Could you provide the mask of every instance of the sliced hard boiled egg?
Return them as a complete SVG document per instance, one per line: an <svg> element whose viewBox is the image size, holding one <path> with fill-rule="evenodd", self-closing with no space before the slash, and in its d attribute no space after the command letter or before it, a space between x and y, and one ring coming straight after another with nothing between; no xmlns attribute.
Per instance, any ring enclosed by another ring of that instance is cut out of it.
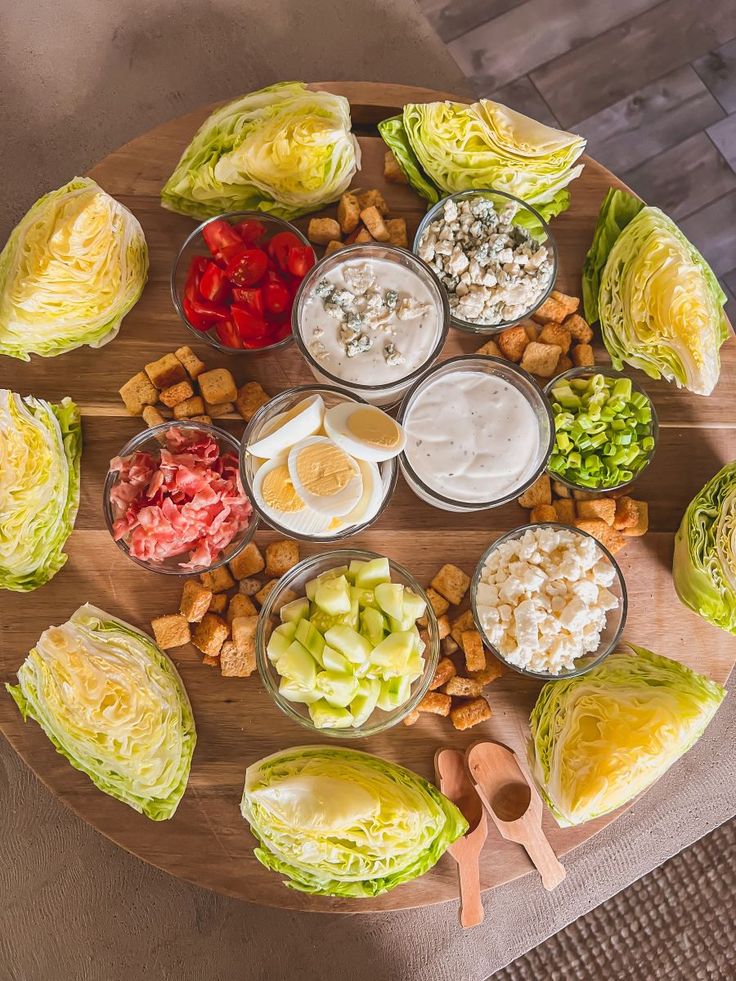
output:
<svg viewBox="0 0 736 981"><path fill-rule="evenodd" d="M379 468L375 463L363 460L357 460L363 480L363 492L360 500L354 509L342 518L345 525L358 524L371 520L375 516L381 505L383 494L383 484Z"/></svg>
<svg viewBox="0 0 736 981"><path fill-rule="evenodd" d="M357 461L330 439L322 436L313 436L293 447L289 452L288 467L296 492L310 508L333 518L340 518L354 509L362 498L363 480Z"/></svg>
<svg viewBox="0 0 736 981"><path fill-rule="evenodd" d="M282 526L294 532L309 535L322 535L328 531L330 524L330 516L316 512L307 506L296 490L290 475L286 457L265 462L258 470L253 481L252 490L256 502L266 515Z"/></svg>
<svg viewBox="0 0 736 981"><path fill-rule="evenodd" d="M247 448L248 452L258 458L273 459L292 446L319 432L322 427L325 407L321 395L314 395L303 400L290 409L273 417L262 429L258 439L250 443Z"/></svg>
<svg viewBox="0 0 736 981"><path fill-rule="evenodd" d="M327 410L324 417L324 429L328 436L340 447L355 458L376 462L382 462L397 456L404 449L406 438L402 427L386 413L377 407L351 402L343 402Z"/></svg>

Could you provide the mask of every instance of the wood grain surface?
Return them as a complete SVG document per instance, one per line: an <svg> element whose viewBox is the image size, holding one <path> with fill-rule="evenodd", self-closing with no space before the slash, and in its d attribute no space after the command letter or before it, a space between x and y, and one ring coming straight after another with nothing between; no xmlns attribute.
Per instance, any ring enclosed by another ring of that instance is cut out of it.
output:
<svg viewBox="0 0 736 981"><path fill-rule="evenodd" d="M67 565L48 586L28 595L4 595L0 652L0 680L13 680L18 666L45 626L66 620L79 604L89 601L146 629L152 615L177 609L179 584L136 567L117 549L104 528L99 500L108 460L140 427L140 420L127 416L116 393L122 383L148 361L190 339L172 308L167 285L173 257L193 222L160 209L158 193L192 134L210 110L205 107L130 142L91 170L91 176L135 213L143 225L152 258L149 284L114 342L101 350L81 349L56 360L2 366L2 385L53 400L69 393L82 406L85 446L82 467L82 501ZM429 875L374 900L358 902L303 896L287 889L252 857L253 840L237 809L246 765L278 749L316 740L277 711L257 679L226 679L204 666L192 647L172 652L193 703L199 737L188 790L173 820L156 824L103 794L56 753L34 722L24 725L9 698L0 698L0 726L16 749L60 799L112 840L158 867L212 889L270 906L338 912L396 909L445 901L456 895L455 864L446 856ZM724 348L722 379L713 397L700 399L661 383L644 382L656 403L662 429L660 449L637 492L651 501L652 532L628 545L619 557L629 590L630 612L625 636L724 681L735 659L730 637L701 621L677 602L670 578L672 539L683 510L695 490L733 454L734 344L731 339ZM526 518L515 505L469 515L449 515L419 502L400 481L394 499L375 526L350 542L390 554L426 582L443 562L455 562L471 574L487 543ZM412 728L401 727L361 743L360 747L404 764L431 778L434 751L445 743L462 748L484 736L503 741L523 753L527 717L540 686L517 677L506 677L487 690L495 714L488 723L460 735L443 718L425 717ZM578 293L581 266L605 189L619 181L589 158L582 177L572 186L572 208L553 223L561 257L559 287ZM293 347L276 358L223 357L200 344L197 352L212 366L228 364L239 383L256 378L271 393L313 380ZM354 122L360 132L404 102L437 97L432 91L366 83L323 83L329 90L344 93L352 100ZM485 889L529 871L530 865L522 849L491 834L482 858L482 884ZM614 814L579 828L562 830L545 814L544 827L557 854L563 855L614 819ZM382 187L383 143L373 135L360 136L364 164L355 184ZM405 215L413 232L424 208L410 189L389 184L383 189L393 214ZM453 330L442 357L474 350L479 344ZM225 424L239 435L244 425L234 418ZM262 543L277 537L264 530L257 537Z"/></svg>

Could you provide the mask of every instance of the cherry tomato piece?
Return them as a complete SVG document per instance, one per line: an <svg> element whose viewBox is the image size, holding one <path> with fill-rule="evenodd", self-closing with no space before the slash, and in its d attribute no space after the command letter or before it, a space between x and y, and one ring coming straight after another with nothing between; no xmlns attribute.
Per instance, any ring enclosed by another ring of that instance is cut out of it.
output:
<svg viewBox="0 0 736 981"><path fill-rule="evenodd" d="M268 264L266 254L258 248L241 248L241 250L228 261L226 268L227 277L235 286L248 287L256 285L266 272Z"/></svg>
<svg viewBox="0 0 736 981"><path fill-rule="evenodd" d="M243 307L232 305L231 310L232 319L238 331L240 338L245 342L249 342L263 347L266 342L268 331L268 325L262 317Z"/></svg>
<svg viewBox="0 0 736 981"><path fill-rule="evenodd" d="M206 320L211 323L224 321L229 318L229 312L226 306L213 303L202 299L198 296L194 296L190 293L185 295L185 302L197 318Z"/></svg>
<svg viewBox="0 0 736 981"><path fill-rule="evenodd" d="M258 243L263 237L266 231L265 225L261 222L255 219L248 219L233 226L235 230L245 244L250 245Z"/></svg>
<svg viewBox="0 0 736 981"><path fill-rule="evenodd" d="M264 311L263 297L261 287L255 287L246 288L240 287L234 287L232 293L234 302L246 307L258 316L262 316Z"/></svg>
<svg viewBox="0 0 736 981"><path fill-rule="evenodd" d="M231 321L228 320L218 324L215 328L216 333L218 338L223 345L233 348L242 348L241 339L237 330Z"/></svg>
<svg viewBox="0 0 736 981"><path fill-rule="evenodd" d="M287 263L287 267L289 272L300 279L304 278L307 272L313 267L316 261L313 249L301 245L290 248L288 252Z"/></svg>
<svg viewBox="0 0 736 981"><path fill-rule="evenodd" d="M221 302L227 295L228 284L224 270L213 262L208 261L202 274L199 284L199 291L201 296L206 300L212 302Z"/></svg>
<svg viewBox="0 0 736 981"><path fill-rule="evenodd" d="M202 230L202 235L211 253L215 255L223 249L229 246L242 245L242 240L230 224L225 219L217 219L208 223Z"/></svg>
<svg viewBox="0 0 736 981"><path fill-rule="evenodd" d="M290 292L286 285L280 282L268 281L263 287L263 299L266 310L271 314L278 315L285 313L290 307L292 299Z"/></svg>
<svg viewBox="0 0 736 981"><path fill-rule="evenodd" d="M200 316L194 309L192 305L192 301L185 295L183 302L183 309L188 322L193 327L197 330L204 332L208 330L214 321L210 318Z"/></svg>
<svg viewBox="0 0 736 981"><path fill-rule="evenodd" d="M287 269L289 249L296 247L302 247L302 242L292 233L287 231L278 233L269 240L267 247L268 254L274 259L282 271Z"/></svg>
<svg viewBox="0 0 736 981"><path fill-rule="evenodd" d="M288 320L275 329L275 334L273 343L280 341L291 335L292 331L290 320Z"/></svg>

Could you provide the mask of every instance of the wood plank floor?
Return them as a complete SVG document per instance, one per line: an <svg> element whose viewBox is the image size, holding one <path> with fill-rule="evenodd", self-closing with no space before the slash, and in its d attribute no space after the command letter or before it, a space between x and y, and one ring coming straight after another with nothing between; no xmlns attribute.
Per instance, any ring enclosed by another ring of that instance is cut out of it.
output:
<svg viewBox="0 0 736 981"><path fill-rule="evenodd" d="M732 321L736 323L736 6L733 0L615 0L419 0L419 5L450 50L478 96L492 98L540 120L585 135L591 155L615 171L650 203L657 205L673 217L713 265L729 298L727 309Z"/></svg>

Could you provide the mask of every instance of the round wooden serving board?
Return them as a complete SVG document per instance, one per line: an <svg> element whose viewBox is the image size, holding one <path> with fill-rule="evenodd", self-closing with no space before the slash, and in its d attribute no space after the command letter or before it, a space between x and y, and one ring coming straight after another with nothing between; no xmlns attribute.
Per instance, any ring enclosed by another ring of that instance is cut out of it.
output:
<svg viewBox="0 0 736 981"><path fill-rule="evenodd" d="M194 222L160 208L159 192L185 146L212 108L205 107L133 140L98 164L89 174L133 211L143 225L150 252L150 276L142 298L125 321L117 340L99 350L83 348L55 360L35 358L27 365L5 359L0 370L0 385L53 400L69 395L82 407L84 434L81 507L68 547L69 562L50 584L30 594L3 593L0 668L2 681L14 681L16 670L45 627L63 622L86 600L148 631L151 617L177 609L181 582L139 569L117 549L104 527L100 495L109 460L142 425L126 414L117 389L144 364L192 339L178 320L169 295L169 274L178 248ZM229 680L201 662L200 654L189 646L171 652L193 703L199 737L188 788L173 820L156 824L102 793L57 753L35 722L24 724L9 696L0 696L0 726L20 755L61 800L105 835L146 861L200 885L260 904L308 910L358 912L428 905L457 897L455 862L446 855L429 874L374 900L354 901L307 896L285 888L279 876L262 868L251 853L254 842L238 810L246 766L270 752L316 740L273 706L257 677ZM736 394L733 340L724 347L722 377L716 392L706 400L638 375L654 398L662 426L659 453L637 488L637 495L650 501L651 529L646 538L633 540L619 556L629 590L630 608L626 637L724 682L733 664L736 648L730 636L704 623L677 601L670 575L673 536L686 505L703 483L733 455ZM351 543L391 555L426 583L442 563L455 562L470 574L488 543L527 518L516 504L476 514L455 515L435 510L415 498L400 479L393 501L376 525ZM411 728L402 726L356 745L432 778L434 750L446 744L462 748L484 737L502 740L523 754L528 716L540 686L510 674L487 689L494 718L462 735L445 719L427 715ZM365 83L326 83L315 86L348 96L364 156L356 186L381 188L393 214L406 216L412 236L425 205L408 187L383 183L383 146L374 125L409 101L429 101L447 94L402 86ZM552 224L560 251L559 289L579 296L581 268L605 190L622 184L598 163L586 157L583 175L571 185L572 207ZM295 347L270 358L224 357L201 344L197 350L210 366L228 365L240 383L257 378L270 394L312 380ZM487 889L530 871L524 849L502 840L492 827L482 858L482 886ZM547 813L544 826L556 851L562 856L616 818L613 814L578 828L561 830ZM443 357L474 351L480 343L452 329ZM227 426L240 435L244 424L233 418ZM264 530L257 535L260 544L277 537Z"/></svg>

